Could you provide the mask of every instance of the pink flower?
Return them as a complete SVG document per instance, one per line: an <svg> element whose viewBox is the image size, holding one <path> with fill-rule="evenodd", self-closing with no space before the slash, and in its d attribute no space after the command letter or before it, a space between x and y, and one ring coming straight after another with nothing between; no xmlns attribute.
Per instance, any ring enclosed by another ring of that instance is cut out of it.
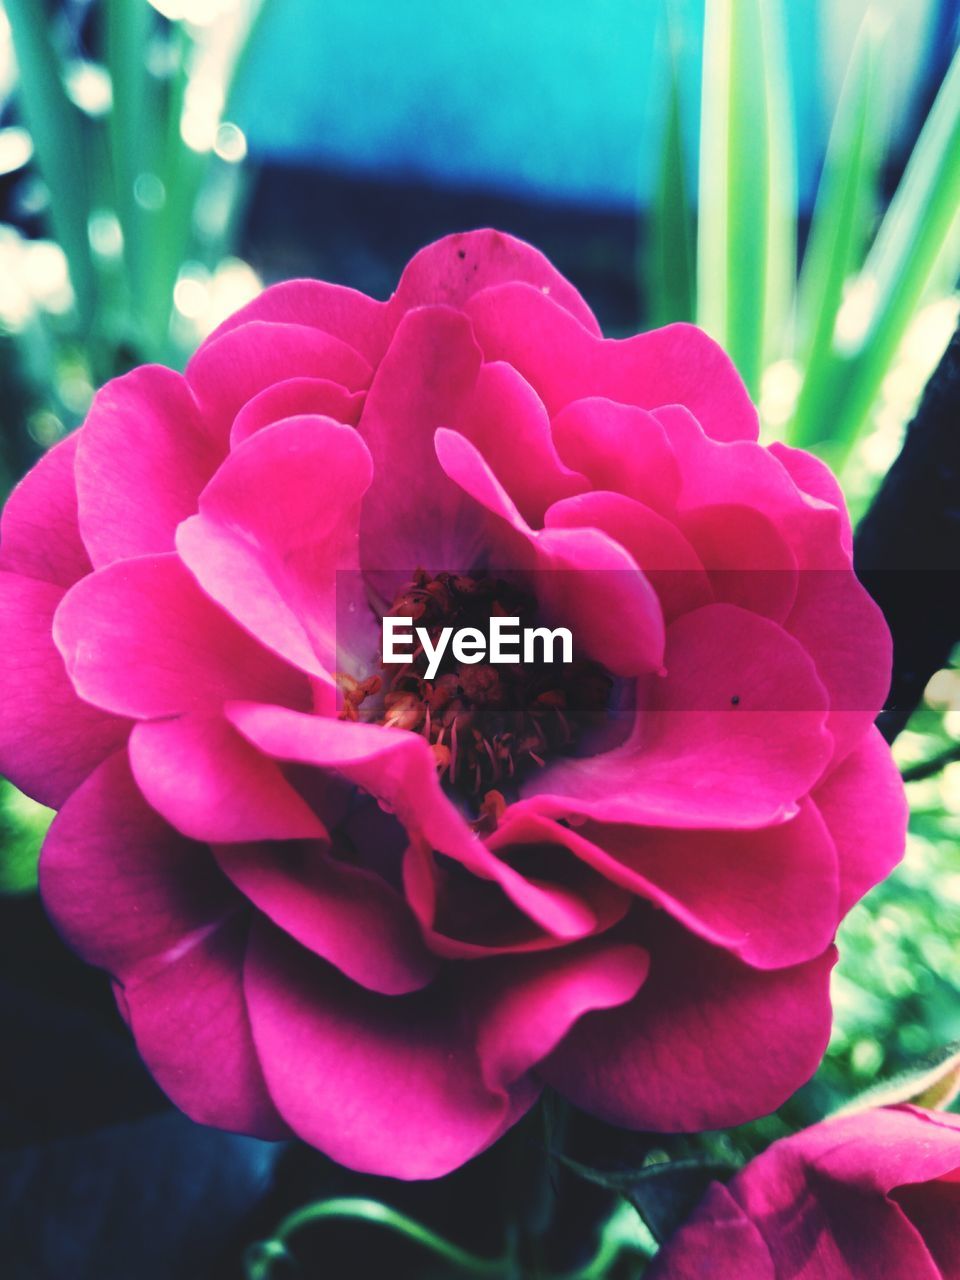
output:
<svg viewBox="0 0 960 1280"><path fill-rule="evenodd" d="M905 806L898 776L872 722L888 687L889 635L852 573L850 529L836 482L812 456L757 444L757 416L726 355L699 330L682 324L622 341L604 340L580 295L533 248L494 232L445 238L414 257L389 303L316 281L281 283L223 324L180 374L146 366L103 387L82 430L50 451L9 500L2 527L0 766L27 792L60 809L41 859L42 896L61 933L90 962L107 969L144 1060L172 1099L196 1120L266 1136L293 1132L349 1166L410 1178L441 1175L486 1147L530 1107L545 1083L608 1122L680 1131L733 1124L772 1110L814 1071L828 1038L831 943L841 916L901 855ZM458 623L475 607L519 610L573 631L579 659L558 679L473 667L385 678L376 615L392 601ZM510 588L484 566L519 571Z"/></svg>
<svg viewBox="0 0 960 1280"><path fill-rule="evenodd" d="M776 1143L742 1170L727 1187L714 1183L693 1215L659 1254L649 1273L649 1280L880 1280L954 1280L960 1271L960 1116L906 1106L868 1111L822 1123Z"/></svg>

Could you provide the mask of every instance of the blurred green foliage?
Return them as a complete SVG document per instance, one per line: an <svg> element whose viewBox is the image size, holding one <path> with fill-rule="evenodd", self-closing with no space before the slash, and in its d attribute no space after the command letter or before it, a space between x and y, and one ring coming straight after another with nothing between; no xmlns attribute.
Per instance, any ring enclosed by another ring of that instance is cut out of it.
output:
<svg viewBox="0 0 960 1280"><path fill-rule="evenodd" d="M40 847L53 816L52 811L26 797L8 782L0 778L0 894L11 894L34 891L37 886L37 867Z"/></svg>
<svg viewBox="0 0 960 1280"><path fill-rule="evenodd" d="M666 99L659 186L651 217L650 245L640 258L641 280L655 323L695 319L727 348L759 405L767 436L816 451L839 469L846 466L871 425L885 382L903 356L904 340L929 304L953 295L960 266L960 51L953 60L887 209L878 217L889 123L884 98L885 79L896 53L897 29L870 6L855 46L836 113L802 261L798 265L793 122L781 0L706 0L700 119L700 159L695 202L688 196L678 95L679 57L665 1L663 94ZM934 342L926 346L926 374L940 353Z"/></svg>
<svg viewBox="0 0 960 1280"><path fill-rule="evenodd" d="M231 93L252 40L262 0L238 0L212 7L202 22L175 15L205 8L158 0L100 0L82 31L74 24L82 7L56 7L45 22L39 0L5 0L0 35L11 43L18 70L15 93L20 123L0 131L0 168L18 176L18 201L44 220L52 238L32 241L12 226L0 226L0 374L7 394L0 409L0 430L9 482L39 448L47 447L82 420L95 388L138 362L157 361L179 366L201 337L260 288L253 271L228 253L244 194L245 137L230 119Z"/></svg>

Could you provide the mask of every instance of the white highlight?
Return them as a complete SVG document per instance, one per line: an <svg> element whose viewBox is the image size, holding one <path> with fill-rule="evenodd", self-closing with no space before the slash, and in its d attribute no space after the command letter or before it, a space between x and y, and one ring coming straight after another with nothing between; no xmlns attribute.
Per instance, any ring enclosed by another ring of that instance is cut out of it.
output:
<svg viewBox="0 0 960 1280"><path fill-rule="evenodd" d="M490 619L489 638L478 628L464 627L456 631L451 627L443 627L434 643L427 628L413 626L413 617L385 615L382 620L382 651L384 664L402 664L412 662L421 650L427 658L426 677L429 681L436 677L448 648L458 663L472 665L486 661L492 664L517 664L521 660L531 663L540 660L546 663L560 662L569 663L573 660L572 632L563 626L552 629L544 627L520 628L518 617L494 617ZM555 655L559 643L560 659Z"/></svg>

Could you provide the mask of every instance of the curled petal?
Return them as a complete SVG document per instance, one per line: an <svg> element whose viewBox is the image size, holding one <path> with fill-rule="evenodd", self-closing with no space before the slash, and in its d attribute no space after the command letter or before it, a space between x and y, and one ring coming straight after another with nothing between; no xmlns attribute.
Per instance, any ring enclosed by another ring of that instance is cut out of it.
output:
<svg viewBox="0 0 960 1280"><path fill-rule="evenodd" d="M66 594L54 617L53 634L72 682L81 698L116 714L148 719L220 706L225 698L252 695L295 706L310 705L307 679L264 650L204 595L175 555L166 555L119 562L80 581Z"/></svg>
<svg viewBox="0 0 960 1280"><path fill-rule="evenodd" d="M248 401L234 419L229 443L233 449L261 429L288 418L319 416L354 426L358 423L364 399L364 392L351 392L339 384L326 379L301 377L288 379L271 385Z"/></svg>
<svg viewBox="0 0 960 1280"><path fill-rule="evenodd" d="M596 395L649 410L665 405L686 405L708 435L717 440L756 440L759 431L757 414L731 361L717 344L693 325L676 324L623 340L601 339L589 333L549 297L526 284L510 283L486 289L472 297L466 307L487 360L504 360L514 365L540 395L552 416L573 401Z"/></svg>
<svg viewBox="0 0 960 1280"><path fill-rule="evenodd" d="M326 836L324 825L286 780L275 762L261 755L219 715L184 715L173 719L135 725L130 741L131 766L138 785L151 806L179 831L193 839L216 843Z"/></svg>
<svg viewBox="0 0 960 1280"><path fill-rule="evenodd" d="M523 787L540 811L562 817L575 813L606 821L677 827L750 828L780 822L797 814L797 803L821 776L831 756L832 740L824 725L829 703L810 659L793 638L773 622L730 605L718 603L683 616L668 627L665 660L666 676L654 679L650 704L639 712L633 735L620 747L599 756L555 762Z"/></svg>
<svg viewBox="0 0 960 1280"><path fill-rule="evenodd" d="M330 680L337 667L337 573L358 568L358 527L361 498L372 480L371 455L355 430L329 419L304 416L282 421L260 431L233 451L201 496L199 514L184 523L177 532L177 547L183 560L205 592L270 649L306 673Z"/></svg>
<svg viewBox="0 0 960 1280"><path fill-rule="evenodd" d="M595 528L612 537L632 558L656 591L666 622L670 621L682 614L714 602L714 589L697 553L675 524L637 501L617 492L595 490L557 502L545 513L546 528Z"/></svg>
<svg viewBox="0 0 960 1280"><path fill-rule="evenodd" d="M328 379L356 392L368 386L373 369L354 347L324 331L297 324L282 324L255 320L231 329L200 347L187 365L186 378L199 404L205 428L212 441L222 449L226 446L234 419L243 406L266 388L292 377Z"/></svg>
<svg viewBox="0 0 960 1280"><path fill-rule="evenodd" d="M438 961L425 947L415 917L401 895L375 873L332 857L326 842L310 841L268 846L261 844L224 845L215 850L218 863L237 888L270 920L299 943L337 967L346 976L371 991L394 996L421 989L436 976Z"/></svg>
<svg viewBox="0 0 960 1280"><path fill-rule="evenodd" d="M624 548L597 529L556 527L532 531L474 446L456 431L438 430L434 447L444 472L486 512L499 519L492 522L494 543L511 549L510 563L531 574L541 613L552 623L568 623L582 653L594 658L616 674L629 676L660 669L664 640L663 614L655 590Z"/></svg>
<svg viewBox="0 0 960 1280"><path fill-rule="evenodd" d="M839 919L837 851L824 822L811 801L804 801L796 819L754 831L679 830L616 825L589 821L572 828L542 817L522 802L511 808L496 836L506 844L521 837L562 845L612 883L658 905L702 939L731 952L760 970L785 967L819 956L833 939ZM807 904L801 913L795 909L800 899Z"/></svg>
<svg viewBox="0 0 960 1280"><path fill-rule="evenodd" d="M557 453L545 408L531 387L509 364L492 361L481 366L473 392L457 420L449 422L477 448L527 521L535 526L541 525L546 507L562 498L588 488L586 477L566 466Z"/></svg>
<svg viewBox="0 0 960 1280"><path fill-rule="evenodd" d="M567 465L587 475L595 489L616 491L660 512L671 514L680 488L680 473L672 447L660 422L644 409L595 396L568 403L553 419L552 430L558 451Z"/></svg>
<svg viewBox="0 0 960 1280"><path fill-rule="evenodd" d="M458 983L452 978L412 995L390 998L356 989L330 967L264 924L258 925L247 964L246 987L256 1042L273 1098L294 1132L350 1168L401 1178L440 1177L484 1149L528 1109L540 1091L528 1072L585 1012L628 1000L643 980L647 960L642 949L620 945L561 957L555 967L535 956L494 974L488 964Z"/></svg>

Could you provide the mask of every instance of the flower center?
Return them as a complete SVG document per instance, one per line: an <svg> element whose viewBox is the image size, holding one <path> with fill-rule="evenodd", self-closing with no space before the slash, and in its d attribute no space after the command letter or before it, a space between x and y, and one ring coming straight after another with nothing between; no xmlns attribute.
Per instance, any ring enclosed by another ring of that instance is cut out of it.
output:
<svg viewBox="0 0 960 1280"><path fill-rule="evenodd" d="M468 799L480 822L495 822L504 805L503 790L512 790L525 774L542 767L551 755L572 754L583 729L604 721L613 683L606 671L593 661L549 662L542 658L524 662L467 664L457 660L449 645L432 680L426 677L428 661L423 645L414 641L412 661L402 664L380 662L383 673L361 681L339 677L344 700L341 718L360 719L362 703L376 697L377 716L372 721L422 734L430 742L444 787ZM431 575L421 569L398 593L386 615L412 618L436 646L443 628L475 628L486 633L492 616L518 618L521 629L537 624L537 601L529 590L501 578L481 573Z"/></svg>

